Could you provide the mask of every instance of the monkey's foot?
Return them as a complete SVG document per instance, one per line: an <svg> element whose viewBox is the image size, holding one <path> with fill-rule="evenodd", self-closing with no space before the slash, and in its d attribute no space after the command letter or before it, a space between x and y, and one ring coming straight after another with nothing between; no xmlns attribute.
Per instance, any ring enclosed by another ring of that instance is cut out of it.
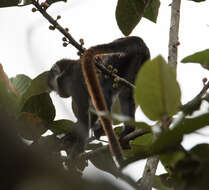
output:
<svg viewBox="0 0 209 190"><path fill-rule="evenodd" d="M120 136L119 141L123 149L130 149L131 148L128 140L125 139L125 135L126 137L127 135L135 130L135 128L131 126L125 126L125 129L121 132Z"/></svg>

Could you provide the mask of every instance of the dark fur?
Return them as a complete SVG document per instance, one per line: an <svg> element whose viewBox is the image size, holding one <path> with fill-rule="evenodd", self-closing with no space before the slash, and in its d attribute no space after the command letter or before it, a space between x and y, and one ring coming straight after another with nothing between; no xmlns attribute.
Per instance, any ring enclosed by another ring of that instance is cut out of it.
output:
<svg viewBox="0 0 209 190"><path fill-rule="evenodd" d="M110 110L113 103L113 99L117 94L119 99L121 108L121 114L134 118L135 112L135 104L133 98L133 89L121 85L117 88L112 88L113 81L109 78L107 79L103 76L100 77L100 85L96 82L95 78L92 74L96 68L90 66L95 55L101 55L102 61L105 65L111 65L118 70L118 75L132 83L134 83L137 73L142 64L150 57L149 50L141 38L137 37L127 37L125 38L121 38L110 43L96 46L91 48L85 52L82 61L85 65L81 65L81 60L76 60L64 59L57 62L52 68L49 73L48 82L51 89L57 91L61 97L67 97L72 96L73 101L74 101L78 111L78 120L76 129L76 133L79 143L75 143L75 148L78 153L84 151L85 142L88 137L88 111L91 106L90 98L82 72L82 66L85 78L87 78L87 85L92 98L94 95L93 104L96 108L96 110ZM93 113L91 116L91 127L95 124L98 118ZM129 126L126 126L124 134L133 130ZM88 83L93 83L93 87L96 86L94 90ZM101 84L103 94L98 89ZM99 98L104 95L105 102ZM100 133L96 133L97 135L99 138Z"/></svg>

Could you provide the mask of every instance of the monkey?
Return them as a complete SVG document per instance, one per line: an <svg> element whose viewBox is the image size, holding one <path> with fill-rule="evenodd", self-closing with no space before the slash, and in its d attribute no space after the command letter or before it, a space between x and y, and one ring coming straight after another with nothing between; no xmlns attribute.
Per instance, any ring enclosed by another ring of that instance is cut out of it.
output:
<svg viewBox="0 0 209 190"><path fill-rule="evenodd" d="M96 112L105 111L110 111L113 104L113 99L117 96L120 103L121 114L128 116L133 119L135 118L135 105L133 97L133 89L118 83L117 88L113 88L113 80L100 75L99 80L97 77L96 71L94 63L98 57L99 57L105 66L110 66L116 70L118 76L123 78L132 83L134 83L139 69L150 57L150 53L148 48L144 42L140 37L132 36L117 39L110 43L94 46L86 50L79 60L63 59L56 62L49 72L48 79L48 84L50 89L56 91L61 97L66 98L71 96L78 111L76 127L75 126L76 141L72 151L78 154L84 151L86 142L89 134L89 109L93 105L95 108ZM110 147L118 162L123 160L122 150L112 128L111 120L104 116L98 116L91 113L91 126L94 127L99 117L99 120L110 143ZM122 134L126 134L134 130L132 126L126 126ZM95 129L95 133L97 135L98 129Z"/></svg>

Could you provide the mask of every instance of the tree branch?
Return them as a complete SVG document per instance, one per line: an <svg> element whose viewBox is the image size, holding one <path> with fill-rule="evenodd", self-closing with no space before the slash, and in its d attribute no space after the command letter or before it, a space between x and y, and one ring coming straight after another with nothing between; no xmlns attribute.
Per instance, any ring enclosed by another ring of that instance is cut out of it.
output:
<svg viewBox="0 0 209 190"><path fill-rule="evenodd" d="M127 144L129 141L141 136L151 132L150 130L141 129L137 129L132 132L128 134L121 139L120 140L122 143Z"/></svg>
<svg viewBox="0 0 209 190"><path fill-rule="evenodd" d="M143 190L152 190L153 182L154 182L154 178L157 168L159 161L159 155L154 155L156 156L149 157L147 160L143 174L143 176L139 182L140 186ZM162 131L167 130L171 122L170 118L164 118L161 123L161 127ZM160 134L159 132L155 132L156 133L153 133L154 137L153 144L157 138L158 138Z"/></svg>
<svg viewBox="0 0 209 190"><path fill-rule="evenodd" d="M179 44L178 38L179 26L180 10L180 6L181 0L173 0L172 4L171 5L171 21L170 25L169 44L169 51L168 62L175 68L176 68L177 62L177 47ZM143 190L151 190L152 188L154 177L159 161L159 156L155 156L148 158L144 171L142 179L140 180L140 184ZM170 123L169 120L167 123L167 119L166 119L162 121L162 128L164 129L168 127ZM157 138L157 136L159 135L155 134L155 138Z"/></svg>
<svg viewBox="0 0 209 190"><path fill-rule="evenodd" d="M134 180L128 176L123 174L118 168L112 168L112 169L114 172L115 176L119 177L121 179L131 186L136 190L142 190ZM80 159L91 160L91 158L95 158L95 155L99 154L103 154L102 153L107 151L108 149L109 151L109 145L106 145L90 152L88 152L81 154Z"/></svg>
<svg viewBox="0 0 209 190"><path fill-rule="evenodd" d="M175 69L177 65L177 47L179 44L179 40L178 36L179 30L180 10L181 0L173 0L171 6L171 20L170 25L169 42L169 47L168 60L169 64L171 64Z"/></svg>
<svg viewBox="0 0 209 190"><path fill-rule="evenodd" d="M209 88L209 81L205 84L204 85L202 89L193 99L182 106L181 105L181 109L185 115L190 115L195 111L199 109L202 101L203 99L202 97L204 96Z"/></svg>
<svg viewBox="0 0 209 190"><path fill-rule="evenodd" d="M143 190L152 190L153 182L154 182L154 178L157 168L159 161L159 157L158 155L154 155L156 156L149 157L146 162L146 163L141 180L139 180L139 185L142 189ZM154 142L155 140L159 134L155 133L154 136Z"/></svg>
<svg viewBox="0 0 209 190"><path fill-rule="evenodd" d="M156 171L159 161L159 156L154 156L149 158L148 157L146 164L143 174L143 176L142 178L139 182L140 186L142 190L152 190L152 189L154 178Z"/></svg>
<svg viewBox="0 0 209 190"><path fill-rule="evenodd" d="M171 5L171 21L170 25L169 44L169 52L168 61L175 69L177 65L177 46L179 45L178 36L179 28L180 8L181 0L173 0L172 4ZM158 156L155 156L148 158L147 161L144 171L143 176L141 181L140 179L140 184L142 188L142 189L151 190L152 188L154 177L159 161L159 157ZM164 123L164 121L162 121L162 128L168 127L169 126L169 122ZM157 134L156 137L157 139Z"/></svg>
<svg viewBox="0 0 209 190"><path fill-rule="evenodd" d="M71 45L72 45L82 53L84 52L84 47L83 49L82 45L75 41L75 39L67 32L65 28L64 28L54 19L46 12L46 9L41 6L36 0L32 0L32 3L43 16L45 18L57 29L66 37Z"/></svg>
<svg viewBox="0 0 209 190"><path fill-rule="evenodd" d="M95 64L97 68L102 71L102 73L112 78L112 79L117 78L119 83L121 83L130 88L135 88L135 86L131 83L125 79L120 77L116 74L107 69L104 65L105 64L100 63L97 59L95 63Z"/></svg>

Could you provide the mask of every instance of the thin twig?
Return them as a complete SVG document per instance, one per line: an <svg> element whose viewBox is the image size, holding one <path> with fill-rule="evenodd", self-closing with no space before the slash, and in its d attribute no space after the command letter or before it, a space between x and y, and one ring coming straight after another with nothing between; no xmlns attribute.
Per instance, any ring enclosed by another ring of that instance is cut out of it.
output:
<svg viewBox="0 0 209 190"><path fill-rule="evenodd" d="M206 94L206 93L209 88L209 80L206 84L205 83L203 88L197 96L200 96L201 97Z"/></svg>
<svg viewBox="0 0 209 190"><path fill-rule="evenodd" d="M77 42L76 41L66 30L66 29L61 26L58 22L49 15L46 11L36 0L32 0L32 3L43 16L45 18L57 29L66 37L71 45L72 45L82 53L84 52L84 47L83 49L82 45Z"/></svg>
<svg viewBox="0 0 209 190"><path fill-rule="evenodd" d="M123 137L120 141L120 142L125 143L125 144L134 139L141 136L151 132L151 130L143 129L137 129L132 132ZM104 141L96 139L96 137L94 136L88 139L88 143L93 142L91 141L97 140L103 142L107 142L105 141Z"/></svg>
<svg viewBox="0 0 209 190"><path fill-rule="evenodd" d="M137 129L132 132L123 137L120 141L125 144L129 142L129 141L141 136L151 132L150 130L142 129Z"/></svg>
<svg viewBox="0 0 209 190"><path fill-rule="evenodd" d="M95 65L101 70L103 74L107 75L114 79L115 78L117 78L119 82L130 88L135 88L135 86L131 83L125 79L120 77L116 74L110 71L102 64L98 61L96 61Z"/></svg>
<svg viewBox="0 0 209 190"><path fill-rule="evenodd" d="M208 84L205 84L201 91L190 101L182 106L183 108L181 113L180 111L180 115L174 120L170 126L170 128L174 128L180 124L185 117L188 112L189 109L191 113L191 111L194 111L197 109L193 110L190 110L190 109L195 107L195 108L197 107L192 104L197 104L197 100L200 101L204 100L203 99L202 97L206 94L208 89L209 89L209 82L206 83Z"/></svg>
<svg viewBox="0 0 209 190"><path fill-rule="evenodd" d="M209 88L209 81L205 84L204 85L202 89L192 100L181 106L181 110L183 111L185 115L191 115L192 113L200 108L201 103L204 98L202 98L207 92L207 91Z"/></svg>

